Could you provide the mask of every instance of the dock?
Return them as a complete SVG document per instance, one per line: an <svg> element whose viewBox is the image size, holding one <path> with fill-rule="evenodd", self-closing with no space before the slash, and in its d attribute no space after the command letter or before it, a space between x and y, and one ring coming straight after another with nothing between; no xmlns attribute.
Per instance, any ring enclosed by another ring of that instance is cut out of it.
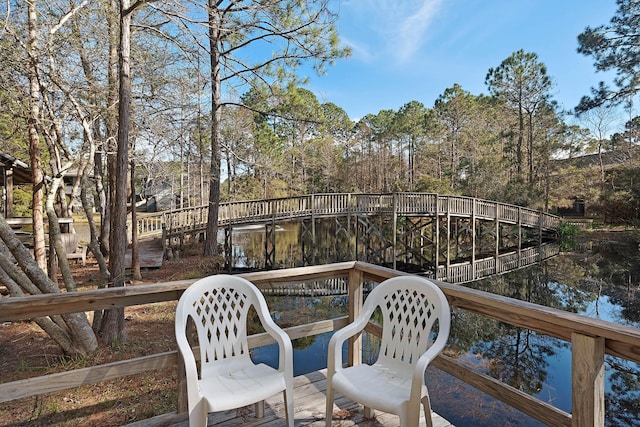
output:
<svg viewBox="0 0 640 427"><path fill-rule="evenodd" d="M294 421L295 427L325 427L326 381L326 369L294 377L294 404L295 408ZM265 401L264 418L255 418L253 406L216 413L209 414L208 425L224 427L240 426L245 427L281 427L285 425L285 414L282 393L278 393ZM392 414L375 411L375 418L364 418L362 406L336 393L334 408L333 427L399 427L399 417ZM126 427L188 427L188 415L184 414L167 414L126 425ZM455 427L441 416L432 412L433 427ZM423 415L419 426L426 426Z"/></svg>
<svg viewBox="0 0 640 427"><path fill-rule="evenodd" d="M159 268L162 266L164 254L164 250L162 244L162 240L158 238L147 238L145 239L140 239L138 245L140 268ZM129 269L132 264L132 250L130 244L125 253L125 264Z"/></svg>

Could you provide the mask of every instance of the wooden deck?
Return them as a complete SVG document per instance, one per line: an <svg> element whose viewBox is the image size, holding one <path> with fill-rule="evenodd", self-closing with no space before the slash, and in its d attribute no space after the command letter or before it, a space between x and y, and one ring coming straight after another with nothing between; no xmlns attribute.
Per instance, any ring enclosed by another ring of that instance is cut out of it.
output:
<svg viewBox="0 0 640 427"><path fill-rule="evenodd" d="M303 375L294 378L294 384L295 426L325 427L325 412L326 370L322 370ZM224 427L240 426L245 427L281 427L285 425L282 394L278 393L265 401L265 416L261 418L255 418L252 406L209 415L208 425ZM374 419L364 419L361 406L338 394L335 401L333 427L399 427L399 420L397 416L376 411ZM168 414L126 425L126 427L188 427L187 414ZM433 413L433 427L455 427L437 414ZM423 418L420 427L425 426Z"/></svg>

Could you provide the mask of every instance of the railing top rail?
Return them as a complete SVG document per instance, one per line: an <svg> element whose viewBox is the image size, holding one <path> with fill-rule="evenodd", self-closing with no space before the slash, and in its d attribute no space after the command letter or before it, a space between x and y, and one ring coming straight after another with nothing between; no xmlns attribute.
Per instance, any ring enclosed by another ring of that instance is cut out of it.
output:
<svg viewBox="0 0 640 427"><path fill-rule="evenodd" d="M571 340L572 333L579 333L589 336L599 336L605 338L607 352L640 363L640 329L597 319L561 310L498 295L436 280L436 282L447 296L451 305L484 315L513 325L545 334L567 341ZM363 271L366 278L375 281L380 281L401 274L407 274L383 267L357 262L356 268Z"/></svg>
<svg viewBox="0 0 640 427"><path fill-rule="evenodd" d="M451 305L511 324L569 341L573 333L605 337L607 352L640 363L640 329L613 323L543 306L443 282L437 282L450 300ZM43 316L158 302L175 300L196 279L138 286L20 297L5 298L0 300L0 322L28 319ZM378 283L390 277L409 274L363 262L345 262L318 266L241 274L259 287L268 287L275 283L292 283L307 280L336 277L346 277L354 269L362 273L364 278Z"/></svg>
<svg viewBox="0 0 640 427"><path fill-rule="evenodd" d="M433 196L441 199L445 199L467 201L475 201L480 203L500 206L504 208L514 209L539 215L541 214L553 218L559 218L555 215L539 211L535 209L489 200L475 198L467 196L445 195L434 193L406 192L400 193L323 193L286 197L267 199L253 199L242 201L236 201L220 203L220 207L231 205L236 205L262 203L267 203L279 201L307 199L317 196L328 197L343 197L348 196L354 199L361 198L401 196ZM207 208L208 204L181 209L175 209L161 212L165 214L172 214L187 210L193 210Z"/></svg>

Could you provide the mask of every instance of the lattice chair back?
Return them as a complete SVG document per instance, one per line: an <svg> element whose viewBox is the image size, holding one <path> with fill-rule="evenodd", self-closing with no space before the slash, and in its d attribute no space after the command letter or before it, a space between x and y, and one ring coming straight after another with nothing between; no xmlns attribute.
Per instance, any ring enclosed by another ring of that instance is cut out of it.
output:
<svg viewBox="0 0 640 427"><path fill-rule="evenodd" d="M363 405L365 417L373 417L373 409L398 415L401 427L418 427L422 405L426 426L432 427L430 399L425 382L425 371L428 365L446 346L450 330L450 308L444 293L433 283L424 278L415 276L401 276L388 279L376 286L366 298L361 311L351 323L334 333L329 343L327 376L326 427L332 427L335 392L341 393L350 399ZM349 338L358 336L365 328L379 308L382 319L382 332L378 356L375 363L343 366L342 347Z"/></svg>
<svg viewBox="0 0 640 427"><path fill-rule="evenodd" d="M379 307L382 313L383 331L377 363L382 364L405 365L407 370L411 369L420 356L440 337L440 344L443 349L449 334L450 324L450 314L446 298L435 286L431 286L423 281L417 281L410 277L401 276L384 281L384 286L375 287L366 300L364 305L370 304Z"/></svg>
<svg viewBox="0 0 640 427"><path fill-rule="evenodd" d="M254 289L242 279L231 276L225 276L223 280L199 282L185 291L186 299L189 303L185 304L183 316L192 318L196 328L200 353L201 374L210 369L216 370L217 362L235 359L249 359L250 355L247 340L247 318L250 307L257 304Z"/></svg>
<svg viewBox="0 0 640 427"><path fill-rule="evenodd" d="M227 275L215 275L198 280L185 290L178 303L175 322L176 341L184 362L190 427L206 427L208 413L237 408L256 403L256 416L264 415L264 399L283 391L286 426L293 427L293 360L291 339L271 318L264 298L256 286L242 277ZM251 359L247 339L247 319L252 306L264 330L277 342L279 358L277 369L264 364L254 364ZM200 371L197 373L197 362L187 338L186 331L189 317L193 320L197 334L200 356Z"/></svg>

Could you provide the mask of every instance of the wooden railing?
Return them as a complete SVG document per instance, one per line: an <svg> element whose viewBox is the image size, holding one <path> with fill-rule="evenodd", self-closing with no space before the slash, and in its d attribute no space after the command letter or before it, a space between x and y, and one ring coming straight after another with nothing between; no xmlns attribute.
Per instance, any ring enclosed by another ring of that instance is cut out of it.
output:
<svg viewBox="0 0 640 427"><path fill-rule="evenodd" d="M539 227L545 230L556 230L560 219L553 215L522 207L467 197L443 195L427 193L360 194L352 193L339 193L335 194L316 194L287 198L221 203L219 207L219 226L260 223L325 216L365 215L370 214L423 215L428 216L445 215L474 217L487 220L497 220L527 227ZM168 211L146 215L138 221L138 231L140 236L150 233L157 233L159 221L163 223L169 235L186 231L204 230L207 222L208 205Z"/></svg>
<svg viewBox="0 0 640 427"><path fill-rule="evenodd" d="M451 306L571 343L572 355L572 413L568 413L441 354L434 362L434 366L550 426L604 426L604 355L609 354L640 364L640 330L550 308L442 282L437 282L448 298ZM177 300L183 290L194 280L49 295L0 299L0 322L23 320L51 315ZM0 403L149 371L163 369L178 363L177 351L171 351L128 360L0 384ZM378 283L384 280L404 273L360 262L343 263L240 275L264 289L285 288L305 281L344 280L349 291L349 311L351 318L360 308L363 300L364 284L368 282ZM334 318L285 329L292 338L299 338L333 331L345 325L350 317ZM361 356L360 343L356 341L349 346L349 363L357 363ZM265 335L259 334L250 338L251 346L256 347L270 343ZM178 409L185 409L185 403L181 396L184 385L179 378ZM373 324L367 330L374 333L378 330Z"/></svg>
<svg viewBox="0 0 640 427"><path fill-rule="evenodd" d="M481 278L516 270L534 264L558 254L560 249L556 243L549 243L533 247L526 248L522 250L501 254L496 257L491 257L447 265L438 265L435 278L447 282L460 284L476 280Z"/></svg>

